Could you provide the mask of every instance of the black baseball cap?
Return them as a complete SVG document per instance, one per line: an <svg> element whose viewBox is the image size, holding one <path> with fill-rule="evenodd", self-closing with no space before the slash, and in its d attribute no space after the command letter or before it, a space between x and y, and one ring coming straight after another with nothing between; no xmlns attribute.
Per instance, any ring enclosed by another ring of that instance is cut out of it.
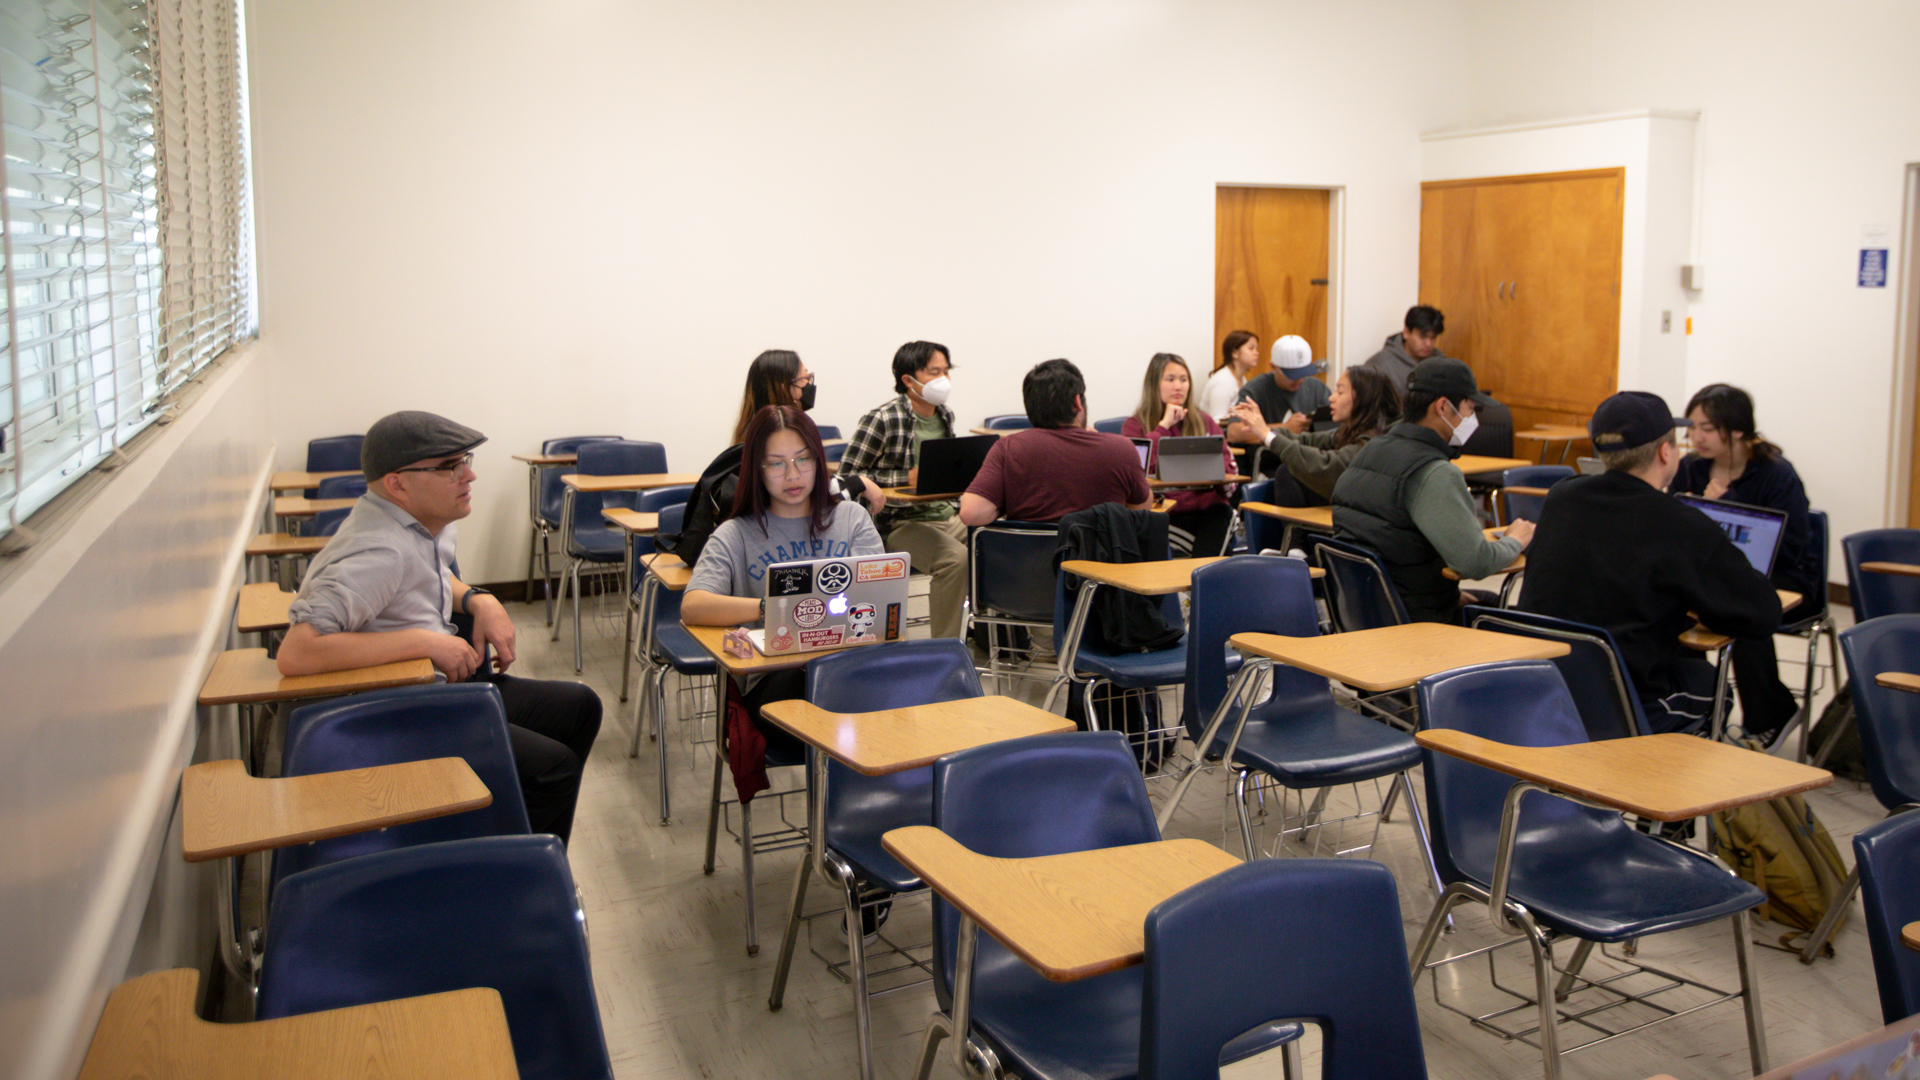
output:
<svg viewBox="0 0 1920 1080"><path fill-rule="evenodd" d="M1654 393L1642 391L1622 391L1611 396L1599 405L1588 425L1589 433L1596 452L1614 452L1634 449L1663 438L1676 428L1691 426L1691 421L1674 416L1664 399Z"/></svg>
<svg viewBox="0 0 1920 1080"><path fill-rule="evenodd" d="M1425 393L1449 399L1472 399L1479 405L1490 405L1494 403L1490 395L1480 392L1473 372L1464 362L1451 357L1435 356L1417 364L1408 377L1406 394Z"/></svg>
<svg viewBox="0 0 1920 1080"><path fill-rule="evenodd" d="M432 413L421 411L404 411L390 414L375 422L365 435L361 455L363 473L369 484L416 461L450 457L472 449L485 442L487 437L478 431Z"/></svg>

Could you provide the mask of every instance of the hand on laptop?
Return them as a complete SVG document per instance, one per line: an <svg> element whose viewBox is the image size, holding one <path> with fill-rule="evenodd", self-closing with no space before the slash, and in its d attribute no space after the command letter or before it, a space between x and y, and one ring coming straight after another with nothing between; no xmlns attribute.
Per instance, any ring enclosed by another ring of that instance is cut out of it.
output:
<svg viewBox="0 0 1920 1080"><path fill-rule="evenodd" d="M1516 519L1503 528L1503 535L1520 540L1523 551L1529 544L1535 533L1535 524L1524 519Z"/></svg>

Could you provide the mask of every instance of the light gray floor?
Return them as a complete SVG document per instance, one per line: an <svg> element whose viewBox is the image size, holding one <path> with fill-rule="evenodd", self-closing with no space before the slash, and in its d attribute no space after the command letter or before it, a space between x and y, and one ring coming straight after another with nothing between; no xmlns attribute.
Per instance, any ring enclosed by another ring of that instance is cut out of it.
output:
<svg viewBox="0 0 1920 1080"><path fill-rule="evenodd" d="M625 754L636 702L618 703L621 627L617 605L607 600L587 620L585 681L602 693L608 715L587 772L570 859L588 908L596 983L608 1042L619 1077L849 1077L857 1074L850 992L801 946L782 1012L769 1012L766 1000L797 851L776 852L757 859L760 955L749 958L743 947L740 858L723 833L716 874L701 874L708 764L705 748L692 746L692 724L670 725L670 775L676 814L668 827L658 823L653 745L644 739L639 759ZM1784 952L1755 949L1775 1067L1880 1026L1871 962L1856 911L1837 939L1838 957L1806 967ZM1664 1072L1679 1078L1749 1076L1739 1007L1730 1003L1567 1058L1568 1078L1638 1078ZM1535 1077L1542 1063L1532 1048L1504 1041L1435 1006L1431 981L1416 987L1429 1072L1436 1078ZM934 999L923 985L875 1001L873 1030L878 1077L904 1078L912 1067ZM1722 923L1646 941L1642 956L1723 985L1736 984L1728 932ZM1406 935L1416 938L1433 900L1404 811L1384 827L1374 856L1394 870L1399 882ZM572 679L570 620L557 643L549 645L540 605L510 605L521 631L519 675ZM1240 853L1221 781L1208 777L1191 792L1168 835L1199 837ZM1841 781L1809 799L1851 864L1850 835L1883 815L1863 786ZM899 901L887 932L901 940L925 941L928 920L924 901ZM1489 1001L1483 964L1455 966L1442 989ZM1459 908L1459 945L1494 941L1481 909ZM1228 1070L1233 1077L1280 1076L1276 1054ZM817 923L821 951L843 956L835 916ZM1523 953L1501 963L1512 985L1530 985ZM827 890L815 884L810 892L814 909L827 906ZM1781 928L1756 926L1756 939L1771 940ZM1798 683L1799 668L1783 664L1789 683ZM1782 655L1797 656L1792 642L1781 639ZM934 1075L956 1076L944 1060Z"/></svg>

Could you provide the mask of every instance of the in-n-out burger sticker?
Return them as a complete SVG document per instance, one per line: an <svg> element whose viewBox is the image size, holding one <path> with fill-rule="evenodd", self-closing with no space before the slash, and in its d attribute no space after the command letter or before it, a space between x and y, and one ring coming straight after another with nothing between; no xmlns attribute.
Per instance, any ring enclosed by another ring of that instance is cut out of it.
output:
<svg viewBox="0 0 1920 1080"><path fill-rule="evenodd" d="M899 558L868 560L859 564L857 572L857 581L864 582L901 579L907 575L907 560Z"/></svg>
<svg viewBox="0 0 1920 1080"><path fill-rule="evenodd" d="M837 627L831 627L815 630L804 630L799 633L799 642L802 647L814 648L837 645L841 643L843 638L843 631Z"/></svg>
<svg viewBox="0 0 1920 1080"><path fill-rule="evenodd" d="M822 622L826 614L826 605L817 597L808 597L795 604L792 613L793 621L804 630L816 627Z"/></svg>

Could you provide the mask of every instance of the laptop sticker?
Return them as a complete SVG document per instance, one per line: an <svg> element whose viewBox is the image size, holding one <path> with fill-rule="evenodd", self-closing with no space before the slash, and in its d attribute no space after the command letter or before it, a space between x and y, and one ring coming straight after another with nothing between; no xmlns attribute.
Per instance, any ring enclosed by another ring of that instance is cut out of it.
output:
<svg viewBox="0 0 1920 1080"><path fill-rule="evenodd" d="M813 591L813 573L811 567L806 565L774 567L770 570L768 580L768 597L777 597L799 595Z"/></svg>
<svg viewBox="0 0 1920 1080"><path fill-rule="evenodd" d="M818 590L825 593L840 593L845 591L852 582L852 571L846 563L838 562L830 562L821 566L818 573Z"/></svg>
<svg viewBox="0 0 1920 1080"><path fill-rule="evenodd" d="M905 559L868 560L859 564L856 579L862 583L884 580L896 580L906 576L907 563Z"/></svg>
<svg viewBox="0 0 1920 1080"><path fill-rule="evenodd" d="M819 626L827 614L826 605L816 597L807 597L796 604L792 611L792 619L803 631ZM802 640L806 640L806 634L802 633Z"/></svg>

